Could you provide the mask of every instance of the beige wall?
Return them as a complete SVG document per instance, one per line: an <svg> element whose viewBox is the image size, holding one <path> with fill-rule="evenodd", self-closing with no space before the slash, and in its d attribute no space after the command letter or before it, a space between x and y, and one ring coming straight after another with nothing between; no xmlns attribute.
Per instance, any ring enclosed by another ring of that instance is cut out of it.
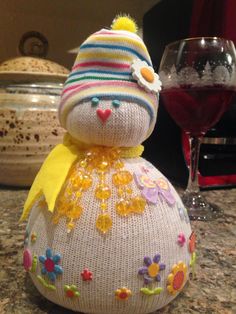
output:
<svg viewBox="0 0 236 314"><path fill-rule="evenodd" d="M158 0L122 0L116 1L110 0L97 0L95 1L89 0L0 0L0 39L1 43L0 50L0 62L9 58L19 55L18 46L20 38L25 32L32 31L37 31L45 35L49 43L49 50L47 58L64 65L70 68L72 66L75 56L67 51L79 46L84 39L91 33L98 30L103 27L109 27L114 16L118 13L123 12L128 13L136 19L139 25L141 25L144 12L158 2Z"/></svg>

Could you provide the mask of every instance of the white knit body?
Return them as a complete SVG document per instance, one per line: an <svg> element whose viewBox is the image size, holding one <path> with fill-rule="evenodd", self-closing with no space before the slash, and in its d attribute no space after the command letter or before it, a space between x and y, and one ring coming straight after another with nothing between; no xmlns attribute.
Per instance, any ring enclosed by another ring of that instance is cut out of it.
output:
<svg viewBox="0 0 236 314"><path fill-rule="evenodd" d="M126 217L122 217L117 214L115 206L119 199L116 189L112 183L112 170L106 177L106 181L111 188L112 192L111 196L108 200L108 207L107 211L111 216L113 223L112 227L106 234L102 234L96 227L96 219L101 212L98 200L95 196L95 189L98 183L98 178L94 174L92 186L83 194L81 201L83 212L74 229L68 235L65 218L61 219L57 225L52 223L52 214L45 208L40 207L37 203L33 206L28 223L28 232L37 234L37 240L33 243L29 241L27 248L31 251L32 255L45 255L46 248L52 248L53 255L59 253L61 257L60 265L64 272L57 276L55 283L56 290L52 291L42 285L36 275L44 276L41 273L42 264L38 261L36 272L30 274L35 285L42 295L53 302L71 310L87 313L108 314L141 314L150 313L166 305L179 293L172 295L167 289L168 282L167 277L171 272L173 265L181 261L185 263L188 269L187 278L189 273L190 255L188 247L188 241L191 231L188 219L180 215L179 208L184 207L180 198L170 183L171 192L175 199L175 204L171 207L160 195L157 204L147 204L142 214L132 214ZM146 255L152 258L157 254L161 255L160 263L164 263L167 267L160 272L161 281L145 285L142 276L138 274L138 270L144 265L143 260ZM146 160L141 158L135 158L123 159L125 169L133 173L141 173L143 167L148 169L147 175L151 180L165 177ZM79 298L67 298L64 289L64 285L76 285L80 293ZM120 300L115 297L115 291L123 286L130 290L132 294L127 300ZM155 288L162 287L163 291L158 295L146 295L140 292L141 287ZM83 281L81 275L85 267L93 273L92 281ZM134 181L130 184L134 195L141 195L141 190ZM177 240L180 233L185 234L186 242L183 246L179 245Z"/></svg>

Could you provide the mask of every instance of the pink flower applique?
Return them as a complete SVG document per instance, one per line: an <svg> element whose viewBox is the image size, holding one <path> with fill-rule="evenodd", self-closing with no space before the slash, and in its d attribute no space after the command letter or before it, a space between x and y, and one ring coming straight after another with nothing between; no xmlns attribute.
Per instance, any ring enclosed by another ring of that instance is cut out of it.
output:
<svg viewBox="0 0 236 314"><path fill-rule="evenodd" d="M179 233L177 241L179 245L179 246L183 247L186 241L185 235L181 232L182 233Z"/></svg>

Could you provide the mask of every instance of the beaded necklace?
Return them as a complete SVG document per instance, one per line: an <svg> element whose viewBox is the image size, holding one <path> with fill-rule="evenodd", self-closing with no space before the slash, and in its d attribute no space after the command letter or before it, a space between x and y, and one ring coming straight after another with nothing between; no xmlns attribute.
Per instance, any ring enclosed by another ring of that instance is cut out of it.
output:
<svg viewBox="0 0 236 314"><path fill-rule="evenodd" d="M89 149L84 154L84 156L75 162L70 172L57 201L53 218L53 222L56 224L59 222L60 218L65 217L67 221L67 232L70 233L75 226L76 221L81 217L83 210L81 203L81 198L83 197L83 193L89 190L93 183L93 174L98 178L98 183L95 189L95 197L100 203L100 212L96 221L96 228L103 234L107 233L112 228L112 220L110 215L108 212L108 200L111 196L111 188L106 182L106 175L112 170L114 171L112 178L112 184L115 186L118 197L118 201L115 205L116 211L120 216L127 216L133 213L143 213L147 201L141 196L133 196L133 192L130 185L133 180L133 176L129 171L124 169L124 164L121 160L121 156L122 150L118 148L102 147L95 146Z"/></svg>

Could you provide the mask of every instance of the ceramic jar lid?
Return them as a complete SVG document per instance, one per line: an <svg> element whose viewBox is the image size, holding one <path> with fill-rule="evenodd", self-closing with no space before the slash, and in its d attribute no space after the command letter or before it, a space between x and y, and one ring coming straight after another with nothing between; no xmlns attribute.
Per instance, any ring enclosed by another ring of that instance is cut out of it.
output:
<svg viewBox="0 0 236 314"><path fill-rule="evenodd" d="M19 57L10 59L1 63L0 66L0 81L5 82L25 83L36 82L47 82L64 83L68 75L69 71L65 67L58 64L49 60L32 57Z"/></svg>

